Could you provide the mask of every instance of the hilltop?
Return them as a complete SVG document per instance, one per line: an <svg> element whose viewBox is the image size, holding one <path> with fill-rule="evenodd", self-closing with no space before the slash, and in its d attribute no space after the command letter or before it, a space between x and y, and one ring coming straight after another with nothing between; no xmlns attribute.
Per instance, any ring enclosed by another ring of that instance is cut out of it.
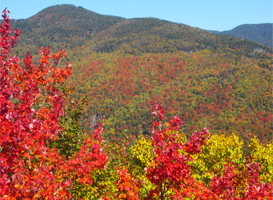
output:
<svg viewBox="0 0 273 200"><path fill-rule="evenodd" d="M53 6L46 8L39 12L35 15L29 18L25 19L15 20L11 20L12 27L16 28L22 31L23 33L18 43L18 48L22 47L24 53L26 49L34 53L38 48L40 46L47 46L49 45L56 49L62 47L67 49L82 45L86 41L91 39L95 33L99 32L109 27L118 22L119 22L125 19L118 17L105 15L101 15L94 12L88 10L82 7L77 7L73 5L59 5Z"/></svg>

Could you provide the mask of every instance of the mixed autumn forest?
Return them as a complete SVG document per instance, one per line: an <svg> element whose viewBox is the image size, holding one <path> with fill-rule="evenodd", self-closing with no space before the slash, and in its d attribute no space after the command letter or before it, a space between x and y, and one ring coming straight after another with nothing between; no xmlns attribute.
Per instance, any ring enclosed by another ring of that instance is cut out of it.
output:
<svg viewBox="0 0 273 200"><path fill-rule="evenodd" d="M273 128L272 81L272 47L228 35L216 34L208 31L154 18L125 19L121 17L101 15L82 8L69 5L58 5L47 8L26 20L9 20L5 9L1 27L1 93L0 178L0 197L4 199L272 199L273 154L272 133Z"/></svg>

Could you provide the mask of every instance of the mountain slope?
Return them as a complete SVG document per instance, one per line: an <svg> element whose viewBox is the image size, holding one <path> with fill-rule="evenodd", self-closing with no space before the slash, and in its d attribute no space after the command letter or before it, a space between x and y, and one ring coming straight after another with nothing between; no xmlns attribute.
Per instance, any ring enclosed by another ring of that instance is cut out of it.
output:
<svg viewBox="0 0 273 200"><path fill-rule="evenodd" d="M254 53L255 49L258 49L262 52L270 52L271 49L250 41L244 41L235 37L220 35L216 35L204 30L198 28L194 28L189 26L170 22L153 18L139 18L137 19L130 19L117 23L97 34L95 38L97 42L93 49L97 51L106 52L111 52L117 50L122 50L128 53L136 54L133 52L147 52L154 53L182 51L189 52L206 49L213 50L233 50L235 49L249 55Z"/></svg>
<svg viewBox="0 0 273 200"><path fill-rule="evenodd" d="M272 48L273 48L272 37L272 29L273 24L271 23L265 23L261 24L246 24L238 26L231 30L219 32L220 31L210 31L216 34L230 35L233 36L249 40L260 43L261 44L266 45Z"/></svg>
<svg viewBox="0 0 273 200"><path fill-rule="evenodd" d="M214 34L208 31L188 26L154 18L146 18L126 19L96 14L85 9L69 5L49 7L29 19L12 21L16 28L23 29L23 33L19 43L13 52L22 58L27 50L36 55L40 45L51 46L55 52L62 46L67 52L68 56L67 61L71 62L73 67L73 75L69 81L75 88L75 97L80 98L86 95L88 104L85 119L88 128L94 116L105 116L105 133L110 137L121 137L127 132L134 135L151 133L150 128L154 119L150 112L151 100L155 97L159 97L159 101L166 105L166 117L176 115L182 117L185 122L183 132L188 133L206 126L214 133L230 133L237 132L247 141L254 135L258 136L260 140L266 143L272 138L272 104L270 100L272 92L272 55L268 54L273 49L257 43L231 36Z"/></svg>
<svg viewBox="0 0 273 200"><path fill-rule="evenodd" d="M272 137L272 109L271 94L272 82L271 69L259 66L261 61L230 53L215 53L205 50L191 53L181 52L153 54L149 53L138 56L117 56L116 52L110 53L93 53L88 57L75 51L74 58L83 57L83 59L71 64L75 66L70 82L75 86L75 94L78 98L87 95L88 109L86 113L86 121L97 115L104 115L106 125L104 131L108 138L115 137L123 137L126 131L131 134L135 135L143 133L147 134L151 133L151 129L154 118L151 114L151 102L156 96L166 109L166 119L174 115L182 118L185 123L181 131L187 134L208 126L211 133L238 133L247 141L255 135L266 144Z"/></svg>

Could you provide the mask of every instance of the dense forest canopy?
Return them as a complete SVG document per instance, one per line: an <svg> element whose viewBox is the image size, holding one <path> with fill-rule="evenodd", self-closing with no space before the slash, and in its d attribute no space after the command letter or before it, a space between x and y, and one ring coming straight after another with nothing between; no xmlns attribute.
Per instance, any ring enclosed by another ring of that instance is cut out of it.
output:
<svg viewBox="0 0 273 200"><path fill-rule="evenodd" d="M270 140L272 133L272 119L271 84L272 78L271 74L272 66L271 48L249 41L230 36L217 35L204 30L153 18L145 18L125 19L120 17L101 15L85 9L71 5L59 5L47 8L35 15L25 20L11 20L11 24L23 32L13 53L23 57L27 51L36 55L39 46L50 46L53 51L57 50L61 47L66 49L68 56L67 61L71 62L73 69L73 74L68 83L75 87L75 96L79 98L85 95L88 100L87 108L84 119L87 130L96 115L103 115L106 119L105 133L121 137L121 130L130 130L130 134L148 133L152 121L147 103L157 96L161 96L161 102L167 106L167 117L175 113L187 121L183 127L185 133L205 126L210 127L212 133L219 133L223 131L227 133L238 132L247 142L255 135L266 144Z"/></svg>

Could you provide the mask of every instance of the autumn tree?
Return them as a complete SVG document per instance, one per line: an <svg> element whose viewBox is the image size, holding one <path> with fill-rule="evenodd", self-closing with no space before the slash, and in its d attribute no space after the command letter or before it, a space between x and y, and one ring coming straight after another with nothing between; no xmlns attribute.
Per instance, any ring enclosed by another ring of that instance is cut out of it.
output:
<svg viewBox="0 0 273 200"><path fill-rule="evenodd" d="M63 199L65 197L69 198L78 195L71 193L73 186L78 183L85 184L92 184L92 177L90 171L104 167L107 160L106 154L102 152L101 137L102 125L98 126L93 135L84 141L82 146L72 155L67 156L60 154L56 148L49 148L48 144L59 138L57 134L64 130L61 126L60 122L61 118L64 114L63 108L65 100L65 94L60 90L59 86L64 83L72 73L72 68L68 62L65 67L61 67L61 59L67 56L63 49L57 53L50 54L50 48L40 48L40 58L37 65L33 64L32 56L27 54L21 65L18 57L14 56L10 56L11 51L18 39L21 32L15 29L12 37L11 32L10 21L6 9L3 12L4 23L0 27L0 89L0 199L21 198Z"/></svg>

